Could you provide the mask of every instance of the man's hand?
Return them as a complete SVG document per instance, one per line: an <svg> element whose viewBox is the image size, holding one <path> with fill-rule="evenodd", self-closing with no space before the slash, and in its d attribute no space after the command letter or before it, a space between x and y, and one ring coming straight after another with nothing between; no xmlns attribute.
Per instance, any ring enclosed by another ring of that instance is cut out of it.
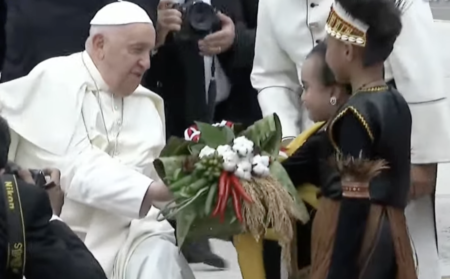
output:
<svg viewBox="0 0 450 279"><path fill-rule="evenodd" d="M428 195L432 195L435 191L437 176L437 164L423 164L419 165L411 165L411 181L410 198L411 200L420 198Z"/></svg>
<svg viewBox="0 0 450 279"><path fill-rule="evenodd" d="M152 182L147 191L142 204L140 212L140 217L142 218L146 216L150 210L152 206L159 208L158 204L159 205L170 201L174 198L168 187L161 181Z"/></svg>
<svg viewBox="0 0 450 279"><path fill-rule="evenodd" d="M205 56L213 56L221 53L226 51L233 45L235 37L235 26L231 18L230 18L224 14L219 12L217 16L221 19L222 28L221 30L207 36L202 40L199 41L198 44L201 54Z"/></svg>
<svg viewBox="0 0 450 279"><path fill-rule="evenodd" d="M160 46L164 45L167 35L171 32L175 32L181 29L182 20L182 16L181 12L173 8L172 9L173 2L165 0L161 0L158 6L158 19L156 27L156 48L160 47Z"/></svg>

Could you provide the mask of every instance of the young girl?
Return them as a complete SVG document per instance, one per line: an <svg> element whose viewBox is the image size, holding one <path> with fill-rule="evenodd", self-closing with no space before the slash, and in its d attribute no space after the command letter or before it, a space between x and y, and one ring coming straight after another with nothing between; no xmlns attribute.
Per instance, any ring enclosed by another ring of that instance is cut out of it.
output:
<svg viewBox="0 0 450 279"><path fill-rule="evenodd" d="M390 0L336 0L328 17L326 28L328 34L327 43L326 61L338 81L351 84L353 94L329 122L327 129L328 137L337 156L334 160L337 170L330 168L328 164L319 164L320 181L323 197L315 218L312 233L312 279L412 279L417 278L404 215L410 184L411 116L407 103L399 93L385 84L383 77L383 63L392 51L394 43L402 28L400 7L403 4Z"/></svg>
<svg viewBox="0 0 450 279"><path fill-rule="evenodd" d="M325 158L329 157L333 150L324 127L326 122L334 116L339 108L348 100L352 88L337 83L332 72L325 62L326 45L322 42L312 50L307 57L301 71L303 88L302 101L308 109L311 118L316 124L290 143L287 153L290 157L282 163L294 184L298 186L300 193L307 188L321 185L317 158L321 153L325 154ZM239 241L235 242L242 275L244 279L281 279L281 266L280 262L281 248L276 241L268 240L263 241L263 247L258 247L262 242L256 242L251 236L240 236ZM311 229L312 221L306 224L297 223L297 268L304 274L311 262ZM315 195L300 195L313 215L318 203ZM261 250L264 254L261 259Z"/></svg>

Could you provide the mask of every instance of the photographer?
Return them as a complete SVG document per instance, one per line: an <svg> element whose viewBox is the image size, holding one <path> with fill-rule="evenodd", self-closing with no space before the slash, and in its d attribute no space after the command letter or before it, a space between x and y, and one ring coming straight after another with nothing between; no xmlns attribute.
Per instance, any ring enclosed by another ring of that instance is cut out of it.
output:
<svg viewBox="0 0 450 279"><path fill-rule="evenodd" d="M79 238L57 217L61 211L64 197L59 186L59 171L54 169L47 169L41 172L41 177L33 177L33 173L28 170L20 169L16 166L7 163L7 157L11 140L8 126L5 120L0 117L0 178L2 186L0 193L0 277L7 279L56 279L79 279L83 278L96 279L107 279L101 267ZM46 176L50 176L50 182L43 185L42 180ZM37 179L39 184L34 184Z"/></svg>

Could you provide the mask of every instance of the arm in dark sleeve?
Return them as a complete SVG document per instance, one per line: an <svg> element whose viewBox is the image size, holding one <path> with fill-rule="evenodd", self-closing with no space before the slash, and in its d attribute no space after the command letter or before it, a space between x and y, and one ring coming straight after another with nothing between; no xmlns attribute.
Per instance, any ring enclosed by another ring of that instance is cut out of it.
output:
<svg viewBox="0 0 450 279"><path fill-rule="evenodd" d="M370 201L367 199L355 199L342 197L334 245L329 272L327 279L356 279L359 277L357 264L361 246L365 231L367 219L370 208ZM349 113L343 117L336 125L340 125L335 129L339 129L339 135L337 136L338 144L344 156L352 156L358 158L362 150L363 156L370 156L372 142L367 132L354 115Z"/></svg>
<svg viewBox="0 0 450 279"><path fill-rule="evenodd" d="M256 34L256 28L249 28L244 16L244 5L243 1L253 1L257 5L255 0L229 0L229 5L234 8L232 12L234 24L235 24L235 37L233 45L230 49L219 56L220 61L223 66L227 68L228 72L230 72L234 69L253 67L253 63ZM258 9L254 9L255 14Z"/></svg>
<svg viewBox="0 0 450 279"><path fill-rule="evenodd" d="M86 278L99 279L106 279L106 276L98 263L85 246L75 240L76 236L66 227L61 226L65 224L58 224L58 221L50 221L51 214L40 215L39 221L35 223L33 227L27 228L26 249L27 260L25 270L25 277L28 279L40 279L44 278L49 279L82 279ZM37 212L42 211L47 212L50 207L50 202L46 192L40 188L41 191L36 191L34 197L36 201L33 209ZM44 216L48 217L45 221Z"/></svg>
<svg viewBox="0 0 450 279"><path fill-rule="evenodd" d="M315 177L317 173L316 171L317 165L317 148L320 148L319 143L319 135L313 135L287 159L281 163L287 172L291 180L294 184L296 186L300 185L304 183L310 183L318 185L318 177Z"/></svg>

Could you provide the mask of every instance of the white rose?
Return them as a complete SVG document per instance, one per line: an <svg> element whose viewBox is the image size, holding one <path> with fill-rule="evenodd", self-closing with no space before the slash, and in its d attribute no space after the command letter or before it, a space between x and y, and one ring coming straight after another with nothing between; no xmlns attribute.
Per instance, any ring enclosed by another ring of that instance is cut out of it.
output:
<svg viewBox="0 0 450 279"><path fill-rule="evenodd" d="M253 166L253 172L258 176L265 177L269 175L270 173L270 169L262 164L257 164Z"/></svg>
<svg viewBox="0 0 450 279"><path fill-rule="evenodd" d="M206 146L200 151L199 158L201 158L208 157L214 155L216 151L216 150L208 146Z"/></svg>
<svg viewBox="0 0 450 279"><path fill-rule="evenodd" d="M223 154L229 151L233 151L232 150L231 146L227 145L221 145L217 147L217 151L219 155L223 157Z"/></svg>
<svg viewBox="0 0 450 279"><path fill-rule="evenodd" d="M267 156L266 156L257 155L253 157L252 163L253 165L260 164L265 165L263 166L268 167L270 163L270 158Z"/></svg>
<svg viewBox="0 0 450 279"><path fill-rule="evenodd" d="M234 172L236 169L239 161L239 157L238 156L235 152L230 149L222 154L223 161L223 168L225 171Z"/></svg>
<svg viewBox="0 0 450 279"><path fill-rule="evenodd" d="M235 139L234 138L233 145L233 150L237 152L240 156L245 157L249 157L247 156L252 155L253 151L254 143L243 136L242 136Z"/></svg>
<svg viewBox="0 0 450 279"><path fill-rule="evenodd" d="M234 173L236 176L242 179L247 180L251 180L251 178L252 176L250 171L245 171L241 168L238 167Z"/></svg>
<svg viewBox="0 0 450 279"><path fill-rule="evenodd" d="M248 145L252 147L254 146L254 143L248 139L244 136L240 136L242 137L238 137L233 140L233 143L239 143Z"/></svg>

